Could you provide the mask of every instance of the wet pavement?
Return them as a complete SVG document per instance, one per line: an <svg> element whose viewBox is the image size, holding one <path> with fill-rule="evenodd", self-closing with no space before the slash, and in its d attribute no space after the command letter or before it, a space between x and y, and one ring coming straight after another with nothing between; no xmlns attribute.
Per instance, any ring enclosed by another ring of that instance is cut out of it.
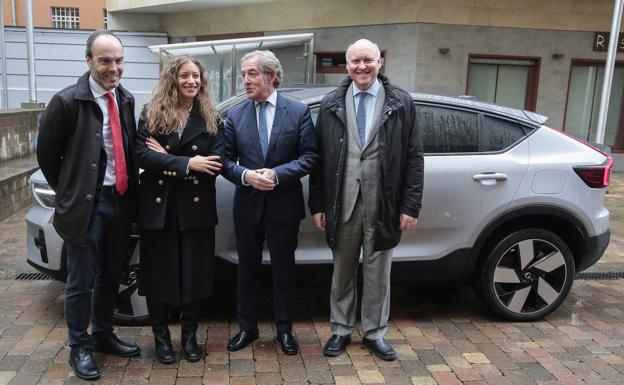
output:
<svg viewBox="0 0 624 385"><path fill-rule="evenodd" d="M183 360L166 366L154 359L153 338L150 327L118 327L116 333L124 339L138 343L142 349L141 357L128 359L95 354L102 368L101 384L339 384L542 384L624 384L624 279L610 280L575 280L570 296L560 308L540 322L520 323L505 322L492 316L468 287L414 287L399 285L393 286L391 322L386 338L395 346L399 359L392 362L379 361L360 346L361 337L355 334L346 354L331 359L322 356L322 346L330 334L328 322L328 288L301 288L297 296L297 321L293 329L301 345L301 354L286 357L273 341L274 332L267 312L260 326L260 339L251 346L233 354L226 351L226 341L239 330L233 319L234 305L232 291L220 290L211 302L201 323L198 338L206 347L206 356L198 363L189 363ZM73 376L68 363L69 348L65 346L67 333L63 315L63 284L51 280L25 281L12 279L20 272L35 271L25 264L25 227L23 211L0 223L0 384L66 384L88 383ZM589 272L624 272L624 173L613 177L605 203L611 212L612 242L604 256ZM179 348L179 325L172 327L174 347Z"/></svg>

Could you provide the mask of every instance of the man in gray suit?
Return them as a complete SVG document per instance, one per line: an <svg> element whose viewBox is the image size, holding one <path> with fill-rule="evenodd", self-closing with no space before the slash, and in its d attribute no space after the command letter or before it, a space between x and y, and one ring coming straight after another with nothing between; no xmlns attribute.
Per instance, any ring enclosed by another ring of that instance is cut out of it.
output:
<svg viewBox="0 0 624 385"><path fill-rule="evenodd" d="M357 296L356 288L358 259L362 254L363 285L361 319L364 337L362 343L372 353L385 360L393 360L397 357L392 347L384 338L388 323L390 304L390 277L392 249L399 243L402 231L412 229L416 224L421 206L423 183L423 160L421 134L416 126L415 111L411 95L391 84L386 76L379 74L381 64L379 46L363 38L350 45L346 53L348 78L322 100L316 128L321 146L322 164L310 176L310 207L316 228L326 233L326 239L333 252L334 268L330 298L332 335L324 347L324 355L336 356L342 353L350 341L356 320Z"/></svg>

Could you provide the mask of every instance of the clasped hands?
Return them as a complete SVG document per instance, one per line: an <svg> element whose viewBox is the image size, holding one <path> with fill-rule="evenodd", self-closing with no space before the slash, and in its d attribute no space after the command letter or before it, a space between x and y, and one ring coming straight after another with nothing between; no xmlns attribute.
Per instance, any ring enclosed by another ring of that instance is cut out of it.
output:
<svg viewBox="0 0 624 385"><path fill-rule="evenodd" d="M277 181L277 177L275 171L270 168L262 168L255 170L246 170L244 176L244 181L256 189L263 191L269 191L273 190L276 185Z"/></svg>
<svg viewBox="0 0 624 385"><path fill-rule="evenodd" d="M222 169L222 165L219 161L221 156L215 155L203 156L197 155L190 158L188 165L188 169L194 171L208 174L213 176ZM167 152L154 137L150 137L145 141L146 145L150 150L161 153L167 153Z"/></svg>

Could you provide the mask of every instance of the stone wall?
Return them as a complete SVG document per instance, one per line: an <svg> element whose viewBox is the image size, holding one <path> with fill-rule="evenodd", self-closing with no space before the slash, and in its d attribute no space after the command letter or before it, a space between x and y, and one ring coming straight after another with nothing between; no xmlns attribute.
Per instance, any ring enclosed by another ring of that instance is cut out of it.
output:
<svg viewBox="0 0 624 385"><path fill-rule="evenodd" d="M230 6L218 7L200 6L190 9L187 3L201 3L197 1L160 0L109 0L107 4L109 13L109 28L120 30L158 30L167 32L171 37L226 34L265 31L285 31L297 29L367 26L409 23L429 23L438 24L578 31L609 31L614 7L612 0L409 0L272 0L239 1Z"/></svg>
<svg viewBox="0 0 624 385"><path fill-rule="evenodd" d="M28 185L28 179L38 168L35 154L36 140L38 128L37 120L42 110L16 110L0 110L0 221L30 205L31 201Z"/></svg>
<svg viewBox="0 0 624 385"><path fill-rule="evenodd" d="M21 158L29 155L35 151L35 140L37 132L37 120L42 110L38 109L32 110L23 110L6 110L0 111L0 163L13 159Z"/></svg>
<svg viewBox="0 0 624 385"><path fill-rule="evenodd" d="M0 177L0 221L1 221L31 204L30 192L28 186L28 179L38 168L36 166L36 162L30 162L29 166L23 168L13 175L5 177L7 178Z"/></svg>

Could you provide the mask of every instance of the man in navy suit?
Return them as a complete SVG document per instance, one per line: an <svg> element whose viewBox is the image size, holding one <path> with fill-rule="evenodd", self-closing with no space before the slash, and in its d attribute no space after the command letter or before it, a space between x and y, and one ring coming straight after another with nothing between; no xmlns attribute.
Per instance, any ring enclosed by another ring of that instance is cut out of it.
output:
<svg viewBox="0 0 624 385"><path fill-rule="evenodd" d="M240 350L258 338L258 295L263 243L266 239L271 258L277 340L285 354L298 354L298 343L292 335L293 311L293 295L295 287L295 251L297 244L300 220L305 217L305 209L300 178L309 173L319 160L317 143L309 110L305 104L280 96L276 91L282 80L282 66L271 51L254 51L243 56L241 60L241 71L248 99L229 110L225 125L226 139L226 156L223 175L237 186L234 198L233 211L239 262L237 315L240 331L229 340L228 351Z"/></svg>

